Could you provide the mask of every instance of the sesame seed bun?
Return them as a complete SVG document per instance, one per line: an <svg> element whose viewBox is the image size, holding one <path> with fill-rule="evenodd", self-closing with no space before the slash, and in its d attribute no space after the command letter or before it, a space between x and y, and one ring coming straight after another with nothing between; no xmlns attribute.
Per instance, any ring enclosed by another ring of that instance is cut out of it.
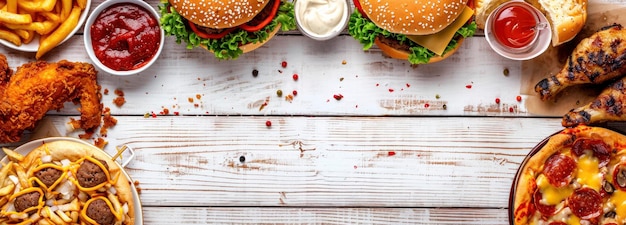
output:
<svg viewBox="0 0 626 225"><path fill-rule="evenodd" d="M374 42L383 53L383 54L392 58L397 59L407 60L409 56L409 52L408 52L394 48L380 41L378 37L374 41ZM447 52L442 56L438 55L430 58L427 64L438 62L452 55L457 51L464 39L465 38L461 38L457 40L457 44L455 48Z"/></svg>
<svg viewBox="0 0 626 225"><path fill-rule="evenodd" d="M437 33L455 21L455 20L462 12L468 1L469 0L389 0L385 1L375 0L359 0L360 5L369 18L373 22L378 26L393 33L409 35L423 35Z"/></svg>
<svg viewBox="0 0 626 225"><path fill-rule="evenodd" d="M269 2L269 0L225 0L221 1L215 0L168 0L169 2L181 16L194 23L201 26L217 29L221 29L235 27L243 24L253 19Z"/></svg>

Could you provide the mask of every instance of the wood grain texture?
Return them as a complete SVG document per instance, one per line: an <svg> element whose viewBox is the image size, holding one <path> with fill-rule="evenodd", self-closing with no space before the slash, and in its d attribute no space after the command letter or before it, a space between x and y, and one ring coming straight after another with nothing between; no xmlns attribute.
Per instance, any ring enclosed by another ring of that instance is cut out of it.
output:
<svg viewBox="0 0 626 225"><path fill-rule="evenodd" d="M279 206L302 207L416 207L437 208L441 207L506 208L512 180L520 163L533 146L546 137L561 129L558 119L546 118L436 117L317 117L161 116L154 118L145 118L134 116L117 116L119 122L106 138L110 142L106 150L112 152L115 145L127 145L135 150L137 155L127 170L134 179L140 182L142 203L146 206ZM63 127L69 118L61 116L51 116L53 123L64 133ZM269 119L273 125L268 128L264 123Z"/></svg>
<svg viewBox="0 0 626 225"><path fill-rule="evenodd" d="M145 224L426 224L433 225L456 224L495 225L507 224L507 209L478 209L456 208L436 208L432 209L414 208L303 208L281 207L252 207L248 208L236 207L225 208L221 207L182 207L173 209L160 207L145 207L143 211Z"/></svg>

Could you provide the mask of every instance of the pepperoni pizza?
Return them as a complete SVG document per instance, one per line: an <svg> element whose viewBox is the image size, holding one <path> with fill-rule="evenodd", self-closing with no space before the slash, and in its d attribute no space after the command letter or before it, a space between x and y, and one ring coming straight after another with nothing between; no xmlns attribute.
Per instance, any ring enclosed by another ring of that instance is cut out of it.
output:
<svg viewBox="0 0 626 225"><path fill-rule="evenodd" d="M520 168L513 196L513 219L515 225L530 224L543 224L547 225L576 224L626 225L626 136L616 132L600 127L579 126L574 128L568 128L550 137L543 147L528 159L526 163Z"/></svg>

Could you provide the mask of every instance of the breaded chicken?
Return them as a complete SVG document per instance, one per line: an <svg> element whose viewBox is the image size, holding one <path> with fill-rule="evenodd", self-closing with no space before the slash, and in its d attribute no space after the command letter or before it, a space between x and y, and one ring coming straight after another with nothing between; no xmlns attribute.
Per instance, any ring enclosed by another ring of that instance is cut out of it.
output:
<svg viewBox="0 0 626 225"><path fill-rule="evenodd" d="M17 68L15 74L11 75L6 59L3 55L0 59L0 142L14 142L19 141L24 131L35 127L37 121L43 118L49 110L58 110L63 108L65 102L73 101L75 103L80 103L81 107L77 110L81 113L81 118L78 122L81 128L89 132L94 130L100 125L102 108L100 87L97 83L97 72L93 66L87 63L71 62L63 60L56 63L50 63L42 61L27 63Z"/></svg>

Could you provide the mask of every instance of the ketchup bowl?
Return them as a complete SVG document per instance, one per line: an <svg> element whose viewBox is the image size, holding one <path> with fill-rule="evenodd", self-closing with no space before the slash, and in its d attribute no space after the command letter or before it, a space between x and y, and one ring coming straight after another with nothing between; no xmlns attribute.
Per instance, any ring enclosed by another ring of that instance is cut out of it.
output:
<svg viewBox="0 0 626 225"><path fill-rule="evenodd" d="M552 32L549 22L543 13L539 10L526 2L517 0L513 0L504 3L491 12L486 20L485 31L485 36L491 48L497 53L504 57L515 60L527 60L538 56L544 52L550 46Z"/></svg>
<svg viewBox="0 0 626 225"><path fill-rule="evenodd" d="M159 23L160 17L158 13L154 8L144 1L122 0L109 0L102 3L96 7L86 21L84 28L84 42L87 53L93 63L101 70L110 74L117 75L131 75L139 73L150 67L156 61L162 50L164 41L164 33L161 29Z"/></svg>

